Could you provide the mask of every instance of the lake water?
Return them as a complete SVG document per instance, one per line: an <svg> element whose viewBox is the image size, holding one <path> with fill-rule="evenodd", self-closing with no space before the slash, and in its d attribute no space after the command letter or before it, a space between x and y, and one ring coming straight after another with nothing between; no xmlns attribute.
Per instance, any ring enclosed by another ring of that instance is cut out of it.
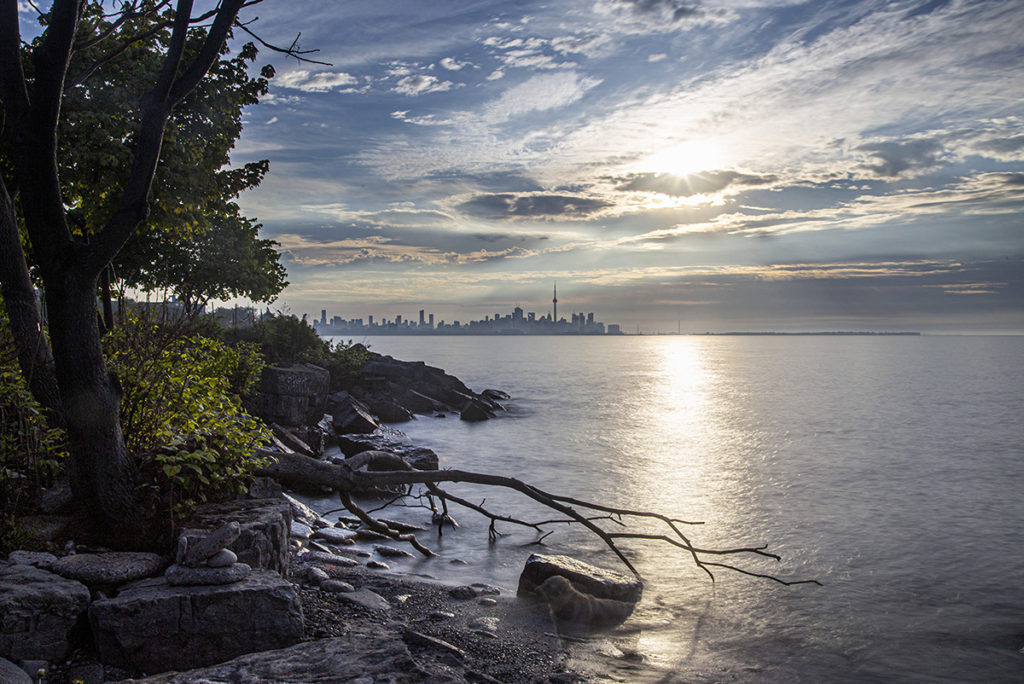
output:
<svg viewBox="0 0 1024 684"><path fill-rule="evenodd" d="M375 351L442 367L474 389L497 388L512 394L507 417L478 424L426 417L400 427L416 443L436 450L444 466L518 477L551 492L705 522L684 530L700 546L768 545L783 561L734 558L743 567L792 579L819 579L824 585L787 586L718 569L714 584L679 549L651 542L623 544L645 579L645 597L631 620L608 637L612 645L643 660L595 656L609 679L621 681L956 682L1024 681L1024 388L1024 337L383 337L359 339ZM398 569L447 579L495 583L513 590L524 559L532 552L567 553L624 571L596 539L577 527L558 526L542 547L532 546L533 532L498 524L508 535L489 546L486 522L467 510L453 511L463 527L439 541L426 534L442 557L408 562ZM451 489L498 512L534 520L558 517L513 493L451 485ZM427 511L406 507L387 515L429 523ZM448 563L455 557L470 563L464 567Z"/></svg>

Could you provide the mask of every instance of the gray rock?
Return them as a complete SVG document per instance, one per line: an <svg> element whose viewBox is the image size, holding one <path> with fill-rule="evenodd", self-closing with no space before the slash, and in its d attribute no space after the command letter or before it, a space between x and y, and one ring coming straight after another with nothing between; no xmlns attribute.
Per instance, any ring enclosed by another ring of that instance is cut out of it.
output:
<svg viewBox="0 0 1024 684"><path fill-rule="evenodd" d="M545 580L554 575L560 575L567 578L578 589L597 598L618 600L633 603L638 602L642 596L643 586L639 580L591 565L567 556L555 555L532 554L527 561L521 574L517 591L517 595L536 595L537 589Z"/></svg>
<svg viewBox="0 0 1024 684"><path fill-rule="evenodd" d="M325 527L314 532L313 536L318 539L322 539L330 543L341 544L352 543L358 536L356 532L351 530L334 527Z"/></svg>
<svg viewBox="0 0 1024 684"><path fill-rule="evenodd" d="M207 565L211 568L225 568L234 565L237 561L237 555L232 551L228 549L223 549L207 560Z"/></svg>
<svg viewBox="0 0 1024 684"><path fill-rule="evenodd" d="M320 589L332 593L350 593L355 591L355 588L350 583L335 579L327 579L319 585Z"/></svg>
<svg viewBox="0 0 1024 684"><path fill-rule="evenodd" d="M387 563L380 561L373 560L366 563L366 568L373 569L386 570L391 568Z"/></svg>
<svg viewBox="0 0 1024 684"><path fill-rule="evenodd" d="M297 556L297 560L304 563L313 563L338 566L341 567L353 567L359 565L359 562L345 556L317 551L311 551Z"/></svg>
<svg viewBox="0 0 1024 684"><path fill-rule="evenodd" d="M164 561L162 557L152 553L140 552L106 552L70 555L59 559L52 565L52 571L68 579L74 579L90 585L117 585L157 575L164 566Z"/></svg>
<svg viewBox="0 0 1024 684"><path fill-rule="evenodd" d="M289 532L291 537L302 539L308 539L312 537L313 531L309 526L301 522L293 521L290 526Z"/></svg>
<svg viewBox="0 0 1024 684"><path fill-rule="evenodd" d="M339 594L339 597L348 602L356 604L373 611L387 611L391 609L391 605L384 598L372 591L367 589L361 589L350 592Z"/></svg>
<svg viewBox="0 0 1024 684"><path fill-rule="evenodd" d="M450 589L448 593L451 597L460 600L469 600L477 597L478 595L477 591L472 586L460 586Z"/></svg>
<svg viewBox="0 0 1024 684"><path fill-rule="evenodd" d="M496 605L497 601L495 599L488 597L484 597L486 598L481 598L478 602L479 605L491 607Z"/></svg>
<svg viewBox="0 0 1024 684"><path fill-rule="evenodd" d="M394 547L382 545L378 545L374 547L376 552L380 555L386 557L413 557L413 554L405 550Z"/></svg>
<svg viewBox="0 0 1024 684"><path fill-rule="evenodd" d="M367 528L361 528L357 530L356 529L357 539L371 541L386 540L391 539L383 534Z"/></svg>
<svg viewBox="0 0 1024 684"><path fill-rule="evenodd" d="M280 648L299 642L303 633L303 620L300 602L293 586L273 571L255 571L243 581L226 585L204 586L172 586L162 578L144 580L123 587L117 597L93 602L89 610L90 624L101 660L109 665L151 672L186 669L224 661L242 654Z"/></svg>
<svg viewBox="0 0 1024 684"><path fill-rule="evenodd" d="M224 585L242 581L251 574L251 567L243 563L236 563L227 567L203 567L191 568L174 564L170 566L164 574L167 584L178 586Z"/></svg>
<svg viewBox="0 0 1024 684"><path fill-rule="evenodd" d="M305 567L302 575L307 582L314 585L319 585L326 581L330 578L327 572L317 566L309 565Z"/></svg>
<svg viewBox="0 0 1024 684"><path fill-rule="evenodd" d="M180 562L182 566L194 568L199 566L222 549L229 547L241 535L241 527L237 521L233 520L203 535L194 535L187 537L188 543L183 557Z"/></svg>
<svg viewBox="0 0 1024 684"><path fill-rule="evenodd" d="M428 618L434 620L443 620L454 619L455 614L450 612L444 611L433 611L428 614Z"/></svg>
<svg viewBox="0 0 1024 684"><path fill-rule="evenodd" d="M476 590L479 595L488 595L495 596L501 594L501 589L497 587L483 583L472 583L471 586Z"/></svg>
<svg viewBox="0 0 1024 684"><path fill-rule="evenodd" d="M312 529L324 526L326 522L323 518L307 505L287 494L284 494L284 499L288 502L291 512L293 521L301 523Z"/></svg>
<svg viewBox="0 0 1024 684"><path fill-rule="evenodd" d="M34 684L34 680L21 668L4 658L0 658L0 682L7 684Z"/></svg>
<svg viewBox="0 0 1024 684"><path fill-rule="evenodd" d="M29 565L0 565L0 656L15 661L38 659L55 661L64 658L70 649L69 637L74 626L89 605L90 595L88 588L81 583Z"/></svg>
<svg viewBox="0 0 1024 684"><path fill-rule="evenodd" d="M228 662L201 669L184 672L170 672L141 680L140 684L194 684L201 682L352 682L392 682L405 681L406 677L397 673L409 673L408 681L452 681L451 675L438 666L427 662L416 663L416 674L410 672L410 664L414 662L407 646L402 640L386 632L383 627L371 626L364 628L351 630L345 636L302 643L288 648L242 656Z"/></svg>
<svg viewBox="0 0 1024 684"><path fill-rule="evenodd" d="M474 401L468 401L461 410L460 415L461 420L469 422L477 422L486 421L492 417L486 407L479 403Z"/></svg>
<svg viewBox="0 0 1024 684"><path fill-rule="evenodd" d="M262 373L259 393L251 403L250 407L255 414L266 421L291 426L316 424L325 412L330 376L328 371L312 364L293 364L295 365L265 367Z"/></svg>
<svg viewBox="0 0 1024 684"><path fill-rule="evenodd" d="M216 548L228 548L236 554L239 560L255 569L269 569L287 577L289 556L288 543L291 521L291 508L285 499L249 499L199 506L184 533L190 540L197 539L220 527L225 520L237 521L239 525L239 535L232 543Z"/></svg>
<svg viewBox="0 0 1024 684"><path fill-rule="evenodd" d="M328 407L328 411L332 417L332 424L337 434L366 434L374 432L379 426L366 405L350 396L347 396L334 403L332 394L332 401Z"/></svg>
<svg viewBox="0 0 1024 684"><path fill-rule="evenodd" d="M272 478L268 477L255 477L249 485L247 492L248 498L253 499L281 498L283 495L283 490L281 484Z"/></svg>
<svg viewBox="0 0 1024 684"><path fill-rule="evenodd" d="M57 557L50 553L21 550L17 550L11 552L8 556L8 561L13 564L18 565L29 565L40 568L48 571L57 560Z"/></svg>
<svg viewBox="0 0 1024 684"><path fill-rule="evenodd" d="M483 616L474 619L468 623L468 627L471 629L483 631L496 634L500 620L498 617L488 616Z"/></svg>

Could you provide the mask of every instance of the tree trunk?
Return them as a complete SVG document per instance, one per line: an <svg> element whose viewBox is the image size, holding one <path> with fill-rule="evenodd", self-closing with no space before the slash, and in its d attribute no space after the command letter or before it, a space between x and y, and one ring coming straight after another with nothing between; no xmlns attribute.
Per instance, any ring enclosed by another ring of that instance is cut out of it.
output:
<svg viewBox="0 0 1024 684"><path fill-rule="evenodd" d="M12 200L0 178L0 284L20 367L33 395L40 404L50 412L51 416L58 425L63 424L63 415L51 348L44 332L34 289L20 242Z"/></svg>
<svg viewBox="0 0 1024 684"><path fill-rule="evenodd" d="M135 484L135 470L124 444L120 423L121 389L116 377L108 372L102 355L96 303L96 281L69 270L51 281L46 293L49 310L49 324L71 452L70 473L74 499L83 519L91 521L106 544L124 547L138 541L142 530Z"/></svg>

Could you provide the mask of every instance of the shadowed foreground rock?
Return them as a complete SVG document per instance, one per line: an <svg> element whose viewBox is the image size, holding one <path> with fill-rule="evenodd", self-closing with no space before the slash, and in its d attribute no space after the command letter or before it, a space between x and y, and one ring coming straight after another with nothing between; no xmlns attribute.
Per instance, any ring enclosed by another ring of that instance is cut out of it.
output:
<svg viewBox="0 0 1024 684"><path fill-rule="evenodd" d="M640 581L563 555L532 554L526 562L520 577L517 593L521 595L536 595L539 587L550 577L557 575L567 578L577 588L597 598L636 603L642 596L643 586Z"/></svg>
<svg viewBox="0 0 1024 684"><path fill-rule="evenodd" d="M303 637L303 618L301 606L294 587L274 571L254 571L247 579L231 584L212 586L170 586L164 578L145 580L125 586L116 598L96 600L89 608L89 617L100 658L105 663L145 672L198 667L222 661L242 654L285 647L297 642Z"/></svg>
<svg viewBox="0 0 1024 684"><path fill-rule="evenodd" d="M69 650L69 639L75 624L88 607L90 597L89 590L81 583L29 565L6 566L0 563L0 656L14 661L27 660L57 660L66 656Z"/></svg>

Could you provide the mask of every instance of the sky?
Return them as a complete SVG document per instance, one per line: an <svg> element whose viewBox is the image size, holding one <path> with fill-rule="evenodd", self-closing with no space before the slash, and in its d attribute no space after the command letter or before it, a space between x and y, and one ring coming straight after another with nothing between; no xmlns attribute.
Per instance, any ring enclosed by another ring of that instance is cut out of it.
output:
<svg viewBox="0 0 1024 684"><path fill-rule="evenodd" d="M1024 332L1024 3L1014 0L809 1L767 0L348 1L268 0L247 10L252 29L269 42L315 50L313 65L263 51L257 64L272 63L278 72L261 104L248 109L233 163L270 159L270 172L260 187L241 197L243 210L263 222L263 234L279 242L291 283L274 306L299 314L414 318L421 307L441 319L474 319L519 306L545 315L557 281L560 316L584 311L629 330L918 330L928 332Z"/></svg>

